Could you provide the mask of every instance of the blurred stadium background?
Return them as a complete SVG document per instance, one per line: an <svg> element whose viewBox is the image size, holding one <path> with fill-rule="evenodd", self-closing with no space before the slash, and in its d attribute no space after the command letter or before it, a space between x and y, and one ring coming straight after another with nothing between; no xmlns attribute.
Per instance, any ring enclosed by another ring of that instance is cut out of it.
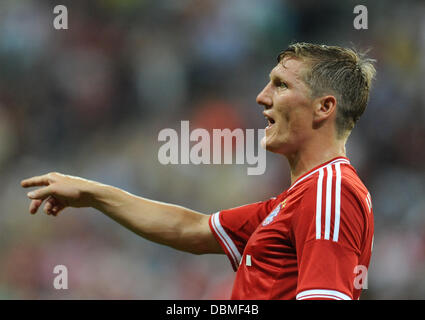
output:
<svg viewBox="0 0 425 320"><path fill-rule="evenodd" d="M372 194L375 217L375 240L367 290L362 294L362 299L424 299L425 295L425 93L424 87L425 53L425 3L421 1L361 1L369 10L369 30L355 30L353 25L355 1L201 0L139 0L59 1L1 0L0 8L0 299L228 299L234 275L226 256L195 256L175 251L143 240L94 210L69 210L57 218L29 214L26 191L20 188L19 181L28 176L54 171L82 176L120 187L136 194L189 207L207 213L265 199L279 193L289 185L288 167L284 159L268 153L266 174L248 177L244 165L186 165L164 166L158 162L158 132L166 127L180 129L180 120L191 120L191 128L264 128L265 122L254 99L266 82L278 52L295 40L371 48L370 56L377 59L378 77L373 89L369 106L353 133L347 149L349 157ZM66 5L69 13L69 30L54 30L53 25L53 7L58 4ZM59 263L68 267L69 290L53 289L53 267Z"/></svg>

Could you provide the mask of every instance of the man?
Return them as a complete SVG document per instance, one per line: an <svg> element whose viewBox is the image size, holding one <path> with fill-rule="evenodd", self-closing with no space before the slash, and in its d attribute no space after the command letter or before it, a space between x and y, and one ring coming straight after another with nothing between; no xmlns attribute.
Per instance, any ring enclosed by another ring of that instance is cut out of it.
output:
<svg viewBox="0 0 425 320"><path fill-rule="evenodd" d="M290 46L279 55L277 64L270 74L270 80L257 98L257 102L264 107L264 114L268 122L262 144L267 150L284 155L290 164L291 176L291 187L275 198L209 215L205 215L182 207L141 198L116 188L80 178L55 173L51 173L22 181L22 187L43 187L27 194L31 200L29 211L34 214L45 200L44 212L55 216L66 207L92 207L101 211L119 223L145 238L181 250L197 254L214 253L226 253L237 272L232 294L232 299L359 299L362 284L356 279L356 269L369 267L373 238L373 215L370 195L346 157L345 144L354 125L366 108L371 84L375 71L370 59L345 48L304 43L298 43Z"/></svg>

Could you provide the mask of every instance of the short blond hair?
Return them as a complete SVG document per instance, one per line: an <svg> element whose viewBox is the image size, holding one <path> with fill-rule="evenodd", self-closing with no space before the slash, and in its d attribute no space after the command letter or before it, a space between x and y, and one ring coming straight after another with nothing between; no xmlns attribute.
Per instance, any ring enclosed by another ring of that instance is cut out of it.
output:
<svg viewBox="0 0 425 320"><path fill-rule="evenodd" d="M308 43L296 43L291 45L277 56L280 63L284 58L289 57L300 59L308 65L303 74L303 80L311 90L312 98L316 98L327 94L331 94L335 96L337 100L337 110L336 125L338 137L348 136L356 123L365 110L369 99L372 81L375 78L376 72L374 65L375 60L366 57L366 53L361 53L353 49L334 46L320 45Z"/></svg>

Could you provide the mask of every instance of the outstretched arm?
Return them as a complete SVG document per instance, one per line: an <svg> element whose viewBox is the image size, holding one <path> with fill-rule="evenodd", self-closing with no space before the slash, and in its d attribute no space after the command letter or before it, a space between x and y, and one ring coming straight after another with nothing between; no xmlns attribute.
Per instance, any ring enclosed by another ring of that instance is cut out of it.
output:
<svg viewBox="0 0 425 320"><path fill-rule="evenodd" d="M223 250L211 232L208 222L209 216L183 207L151 200L136 196L120 189L93 181L58 173L50 173L45 175L33 177L22 181L21 186L25 188L30 187L41 187L27 194L31 201L29 210L33 215L45 201L44 210L46 214L55 216L67 207L92 207L102 212L117 222L141 236L151 241L169 246L179 250L196 254L213 253L223 253Z"/></svg>

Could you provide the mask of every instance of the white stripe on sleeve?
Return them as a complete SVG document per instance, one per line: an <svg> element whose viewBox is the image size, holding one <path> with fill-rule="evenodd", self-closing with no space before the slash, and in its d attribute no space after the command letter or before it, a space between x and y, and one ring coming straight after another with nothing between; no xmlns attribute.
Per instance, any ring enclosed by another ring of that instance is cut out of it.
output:
<svg viewBox="0 0 425 320"><path fill-rule="evenodd" d="M349 296L345 294L335 290L319 289L312 289L314 290L309 290L303 291L297 294L296 298L297 300L301 300L313 298L322 298L338 300L351 300L353 299Z"/></svg>
<svg viewBox="0 0 425 320"><path fill-rule="evenodd" d="M336 174L335 196L335 217L334 226L333 241L336 242L338 241L339 232L340 220L340 210L341 190L341 175L340 164L336 162L335 166Z"/></svg>
<svg viewBox="0 0 425 320"><path fill-rule="evenodd" d="M219 216L220 212L216 212L218 213L213 214L212 220L212 225L214 229L214 230L221 240L226 247L233 259L236 266L236 267L239 266L241 259L241 255L238 250L236 246L232 240L229 236L225 231L220 222Z"/></svg>

